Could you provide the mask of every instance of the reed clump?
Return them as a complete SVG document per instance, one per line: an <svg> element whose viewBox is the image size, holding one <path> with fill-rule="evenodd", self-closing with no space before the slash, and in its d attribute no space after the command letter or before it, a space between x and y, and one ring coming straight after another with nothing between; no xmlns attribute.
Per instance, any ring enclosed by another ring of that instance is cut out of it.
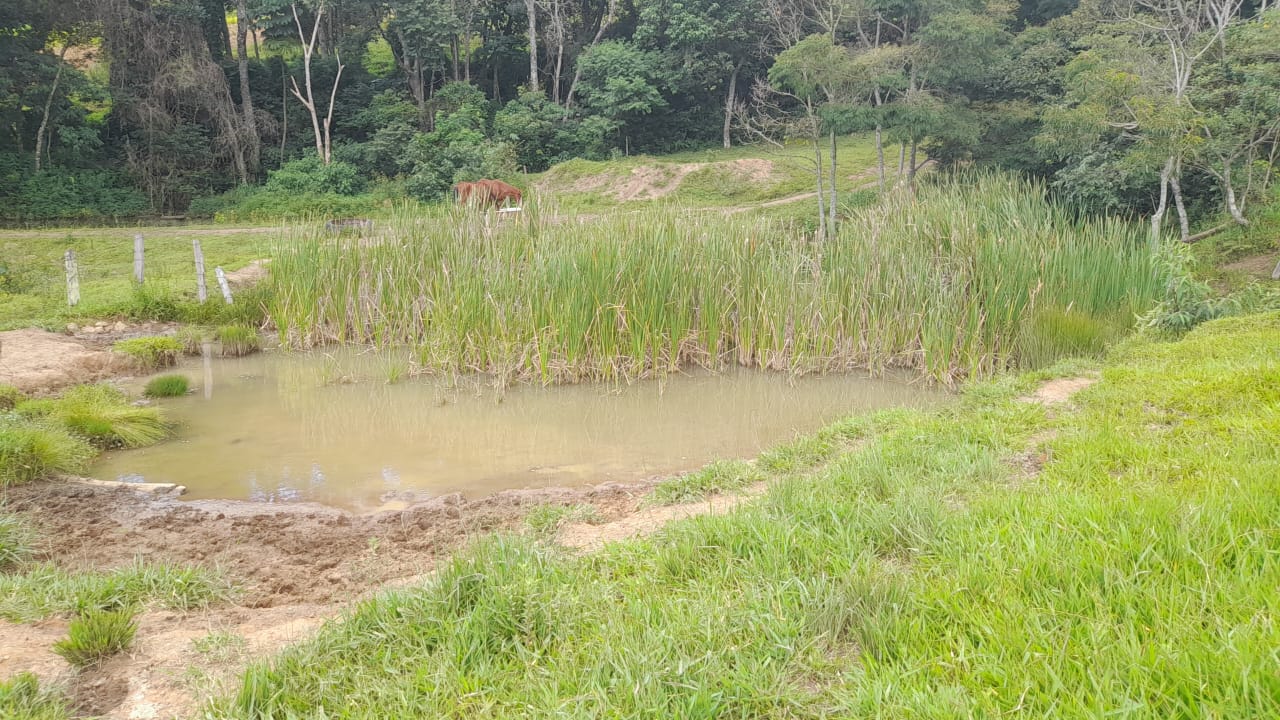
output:
<svg viewBox="0 0 1280 720"><path fill-rule="evenodd" d="M601 217L588 223L530 204L522 221L503 224L449 207L400 216L385 224L379 238L343 239L302 232L281 239L273 254L274 295L267 310L284 343L304 347L338 342L416 347L416 365L428 371L487 372L511 379L565 382L658 376L688 364L718 369L730 364L805 372L895 366L916 369L944 383L1047 362L1099 343L1073 335L1058 346L1036 319L1071 312L1075 328L1126 326L1152 302L1161 284L1143 228L1117 220L1083 220L1048 201L1042 186L1003 175L981 174L923 186L916 197L891 197L846 219L837 237L817 243L794 227L756 217L656 209Z"/></svg>

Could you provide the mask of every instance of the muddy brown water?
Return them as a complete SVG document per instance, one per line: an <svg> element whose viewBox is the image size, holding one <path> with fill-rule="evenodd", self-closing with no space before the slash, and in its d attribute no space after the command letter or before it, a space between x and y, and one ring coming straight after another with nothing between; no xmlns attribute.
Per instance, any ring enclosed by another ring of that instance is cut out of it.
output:
<svg viewBox="0 0 1280 720"><path fill-rule="evenodd" d="M192 380L192 394L156 402L180 427L177 438L149 448L106 453L89 473L98 479L178 483L189 488L185 499L239 499L275 502L312 501L356 511L394 509L415 500L459 491L472 498L507 489L580 485L633 480L691 470L716 459L745 458L843 416L894 406L927 406L943 401L947 395L901 377L875 378L849 374L794 378L786 374L740 370L724 373L695 372L658 381L549 387L522 385L501 390L475 377L448 382L429 377L387 383L406 364L403 358L376 354L267 352L241 359L194 359L178 368Z"/></svg>

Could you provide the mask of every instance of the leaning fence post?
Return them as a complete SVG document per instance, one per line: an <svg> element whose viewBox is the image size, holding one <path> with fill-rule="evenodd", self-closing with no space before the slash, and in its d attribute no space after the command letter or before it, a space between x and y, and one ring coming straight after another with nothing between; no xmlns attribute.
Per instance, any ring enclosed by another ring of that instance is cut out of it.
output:
<svg viewBox="0 0 1280 720"><path fill-rule="evenodd" d="M142 234L135 234L134 239L134 277L136 282L140 284L144 283L144 240Z"/></svg>
<svg viewBox="0 0 1280 720"><path fill-rule="evenodd" d="M195 263L197 286L197 295L199 303L204 304L207 299L207 293L205 267L204 257L202 251L201 245L199 239L193 239L193 246Z"/></svg>
<svg viewBox="0 0 1280 720"><path fill-rule="evenodd" d="M79 277L77 260L73 249L66 249L64 258L67 287L67 298L68 306L73 307L79 304L80 298Z"/></svg>
<svg viewBox="0 0 1280 720"><path fill-rule="evenodd" d="M233 300L231 291L224 270L219 266L215 268L215 275L225 300L227 304L232 304Z"/></svg>

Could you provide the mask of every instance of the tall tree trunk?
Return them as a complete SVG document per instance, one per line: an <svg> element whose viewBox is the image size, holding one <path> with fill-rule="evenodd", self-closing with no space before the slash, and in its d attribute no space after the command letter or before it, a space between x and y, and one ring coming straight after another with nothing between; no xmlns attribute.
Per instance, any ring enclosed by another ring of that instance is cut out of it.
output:
<svg viewBox="0 0 1280 720"><path fill-rule="evenodd" d="M828 236L834 239L836 230L838 201L837 178L837 141L836 134L833 129L830 133L830 165L831 169L830 186L830 199L828 220L829 226Z"/></svg>
<svg viewBox="0 0 1280 720"><path fill-rule="evenodd" d="M540 91L538 71L537 32L536 0L525 0L528 22L529 66L529 86L532 91Z"/></svg>
<svg viewBox="0 0 1280 720"><path fill-rule="evenodd" d="M902 142L900 146L897 175L898 179L898 183L901 183L905 175L906 142Z"/></svg>
<svg viewBox="0 0 1280 720"><path fill-rule="evenodd" d="M247 38L250 23L246 0L237 0L237 54L241 101L241 106L247 154L246 159L248 173L253 174L257 172L261 154L261 140L258 133L250 85L247 49Z"/></svg>
<svg viewBox="0 0 1280 720"><path fill-rule="evenodd" d="M1180 185L1180 179L1176 176L1180 173L1176 172L1170 177L1169 184L1174 200L1175 207L1179 220L1180 240L1185 243L1189 241L1190 236L1189 221L1188 216L1183 201Z"/></svg>
<svg viewBox="0 0 1280 720"><path fill-rule="evenodd" d="M878 173L878 188L881 193L885 192L886 184L886 168L881 125L878 122L875 128L875 142L877 155Z"/></svg>
<svg viewBox="0 0 1280 720"><path fill-rule="evenodd" d="M1222 180L1224 188L1226 204L1230 214L1235 222L1240 225L1248 225L1249 221L1245 217L1241 208L1237 200L1231 173L1231 164L1228 160L1224 165Z"/></svg>
<svg viewBox="0 0 1280 720"><path fill-rule="evenodd" d="M1162 169L1159 177L1160 189L1160 197L1158 205L1151 219L1151 243L1154 245L1159 243L1159 236L1168 202L1169 179L1173 171L1174 158L1170 157Z"/></svg>
<svg viewBox="0 0 1280 720"><path fill-rule="evenodd" d="M736 90L738 77L742 66L742 62L740 59L734 66L731 74L727 92L722 137L724 149L728 149L732 147L731 138L731 128L732 116L735 104L737 91Z"/></svg>
<svg viewBox="0 0 1280 720"><path fill-rule="evenodd" d="M815 129L812 139L812 143L815 154L816 195L818 204L819 236L825 237L827 222L826 220L824 188L823 178L824 172L823 160L821 154L820 136Z"/></svg>
<svg viewBox="0 0 1280 720"><path fill-rule="evenodd" d="M915 182L918 168L916 162L918 145L918 141L913 139L910 144L910 151L907 180L908 187L914 194L915 188Z"/></svg>
<svg viewBox="0 0 1280 720"><path fill-rule="evenodd" d="M556 59L554 67L554 72L552 80L552 98L554 103L559 105L561 97L561 77L563 64L564 46L563 41L558 41L556 47Z"/></svg>
<svg viewBox="0 0 1280 720"><path fill-rule="evenodd" d="M615 14L617 0L610 0L606 16L602 19L593 39L583 52L588 51L596 46L600 41L605 31L612 25ZM581 63L575 63L574 76L569 87L564 106L566 110L571 109L574 101L576 90L581 78Z"/></svg>
<svg viewBox="0 0 1280 720"><path fill-rule="evenodd" d="M70 43L64 44L59 53L54 80L44 106L41 122L38 129L36 137L34 169L36 173L41 172L43 156L45 149L45 139L52 107L60 81L65 63L65 59Z"/></svg>

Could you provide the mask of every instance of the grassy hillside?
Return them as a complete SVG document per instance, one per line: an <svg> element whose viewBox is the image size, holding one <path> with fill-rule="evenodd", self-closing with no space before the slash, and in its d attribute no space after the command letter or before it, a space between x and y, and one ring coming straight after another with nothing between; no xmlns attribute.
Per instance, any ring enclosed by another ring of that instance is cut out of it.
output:
<svg viewBox="0 0 1280 720"><path fill-rule="evenodd" d="M644 156L621 157L605 161L572 160L558 165L544 173L527 176L525 183L537 195L553 197L560 206L575 209L602 209L620 206L632 206L645 201L693 207L745 208L815 192L811 148L799 142L782 150L756 145L673 154L660 157ZM840 139L837 164L840 193L874 189L877 176L874 142L867 136L851 136ZM886 148L888 171L892 177L897 171L896 148Z"/></svg>
<svg viewBox="0 0 1280 720"><path fill-rule="evenodd" d="M1280 433L1280 313L1211 322L1177 342L1132 341L1101 368L1102 382L1076 396L1077 405L1047 406L1018 399L1049 373L971 387L958 406L935 412L892 412L844 422L765 455L760 465L773 481L767 497L730 515L681 521L648 540L624 542L580 558L530 539L499 537L480 543L420 588L395 591L365 604L311 641L247 671L241 691L218 707L217 716L243 718L352 717L641 718L918 717L1274 717L1280 714L1280 676L1276 676L1280 572L1280 451L1274 440Z"/></svg>

